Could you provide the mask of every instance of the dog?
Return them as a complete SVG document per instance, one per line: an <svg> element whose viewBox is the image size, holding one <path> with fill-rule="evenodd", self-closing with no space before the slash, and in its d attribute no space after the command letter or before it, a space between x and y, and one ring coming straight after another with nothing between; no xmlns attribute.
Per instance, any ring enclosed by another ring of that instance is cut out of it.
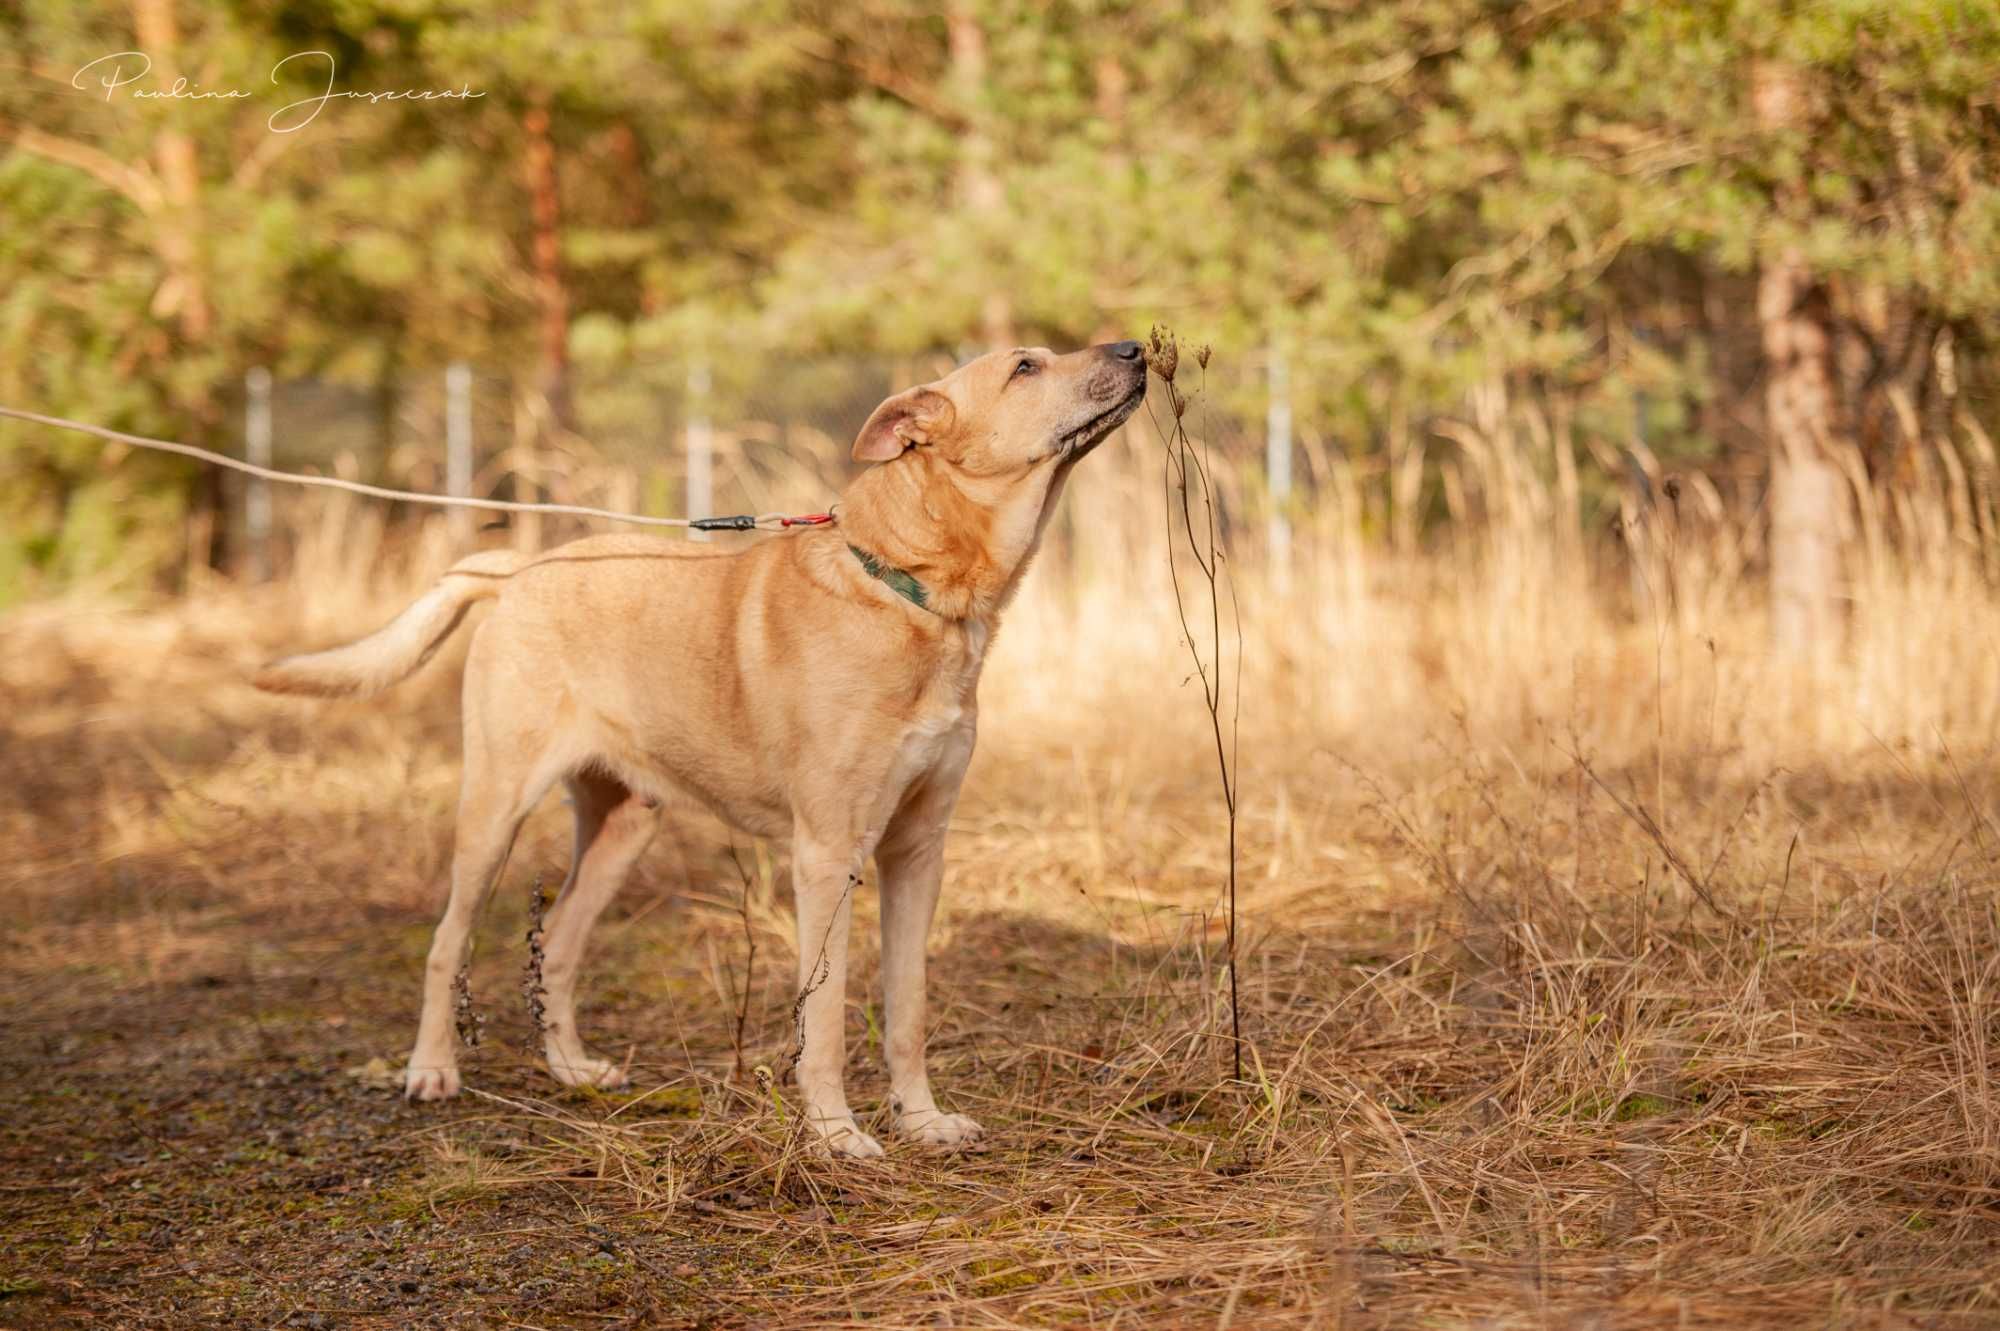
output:
<svg viewBox="0 0 2000 1331"><path fill-rule="evenodd" d="M879 872L886 1051L896 1132L919 1143L954 1147L980 1135L976 1121L938 1107L925 1066L926 941L941 888L945 834L975 744L978 680L997 622L1032 559L1073 466L1138 408L1148 385L1143 347L1127 340L1063 355L1031 348L986 355L882 402L857 435L851 456L868 467L849 485L828 526L792 530L735 552L624 534L585 538L535 556L495 550L466 557L384 628L354 644L274 661L253 678L266 691L334 697L368 697L411 674L436 652L476 602L495 602L470 641L462 690L463 767L449 895L426 962L420 1022L403 1081L408 1098L439 1101L459 1091L452 994L474 923L526 815L560 781L574 809L574 862L545 926L543 1047L550 1072L565 1085L622 1086L623 1070L587 1049L576 1028L575 985L587 934L655 833L664 796L681 791L748 835L791 839L796 905L800 1049L794 1071L806 1117L831 1153L871 1159L884 1151L855 1121L843 1088L845 979L852 894L871 855Z"/></svg>

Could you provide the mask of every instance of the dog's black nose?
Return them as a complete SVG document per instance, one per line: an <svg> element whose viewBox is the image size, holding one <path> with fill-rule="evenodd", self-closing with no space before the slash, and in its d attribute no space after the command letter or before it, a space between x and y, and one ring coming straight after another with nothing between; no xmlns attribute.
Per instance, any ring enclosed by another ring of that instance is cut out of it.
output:
<svg viewBox="0 0 2000 1331"><path fill-rule="evenodd" d="M1108 346L1109 353L1116 358L1130 362L1137 362L1143 356L1143 350L1141 342L1130 340L1115 343Z"/></svg>

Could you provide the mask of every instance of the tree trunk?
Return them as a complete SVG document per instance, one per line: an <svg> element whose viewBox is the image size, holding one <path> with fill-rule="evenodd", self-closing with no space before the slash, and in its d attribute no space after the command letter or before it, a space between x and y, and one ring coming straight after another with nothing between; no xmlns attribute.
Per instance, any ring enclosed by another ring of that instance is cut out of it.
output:
<svg viewBox="0 0 2000 1331"><path fill-rule="evenodd" d="M616 169L624 179L637 182L647 180L646 157L637 132L628 121L613 126L608 136L608 148ZM655 226L650 197L644 189L635 188L628 191L623 198L619 219L621 225L630 229L651 231ZM639 286L638 303L641 313L649 317L660 312L661 292L643 270L637 274Z"/></svg>
<svg viewBox="0 0 2000 1331"><path fill-rule="evenodd" d="M151 219L165 276L153 303L156 316L172 319L184 347L205 348L212 339L214 324L201 241L205 228L199 161L193 139L175 125L173 116L162 116L153 141L153 165L158 179L158 206ZM196 479L189 519L187 560L190 569L223 567L229 556L227 491L222 470L205 467ZM134 27L141 48L151 57L153 78L170 87L180 75L178 22L173 0L134 0ZM220 397L213 384L196 384L181 402L196 430L195 442L212 445L222 424Z"/></svg>
<svg viewBox="0 0 2000 1331"><path fill-rule="evenodd" d="M1834 339L1826 293L1797 255L1789 253L1766 265L1759 283L1758 309L1766 364L1766 415L1771 438L1771 586L1774 642L1783 651L1805 654L1832 641L1838 630L1837 601L1842 520L1842 480L1830 454L1840 439L1838 392L1833 353Z"/></svg>
<svg viewBox="0 0 2000 1331"><path fill-rule="evenodd" d="M1765 262L1759 280L1757 304L1766 379L1765 402L1770 451L1771 592L1774 645L1786 653L1809 654L1832 644L1838 633L1838 592L1843 509L1842 478L1833 457L1846 438L1835 351L1834 320L1827 290L1797 249L1789 249ZM1795 69L1766 61L1753 71L1752 102L1760 127L1772 132L1797 129L1803 120L1804 93ZM1801 186L1790 184L1779 202L1805 208Z"/></svg>
<svg viewBox="0 0 2000 1331"><path fill-rule="evenodd" d="M987 65L987 40L978 20L964 2L952 5L947 17L951 80L966 114L967 126L961 137L958 182L960 204L986 228L1005 203L1001 184L993 169L993 145L984 128L985 115L982 103ZM1005 287L997 284L986 294L981 311L981 337L990 350L1014 345L1012 304Z"/></svg>
<svg viewBox="0 0 2000 1331"><path fill-rule="evenodd" d="M546 407L548 428L560 432L570 431L573 422L567 342L569 311L568 293L561 260L561 210L555 151L550 132L550 116L546 102L537 102L523 113L525 179L530 197L532 226L531 261L537 312L539 367L537 388Z"/></svg>

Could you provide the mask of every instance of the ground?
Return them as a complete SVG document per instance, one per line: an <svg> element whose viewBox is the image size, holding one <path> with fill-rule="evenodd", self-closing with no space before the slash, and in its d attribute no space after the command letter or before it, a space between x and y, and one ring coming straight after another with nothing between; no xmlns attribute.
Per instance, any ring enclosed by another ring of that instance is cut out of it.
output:
<svg viewBox="0 0 2000 1331"><path fill-rule="evenodd" d="M2000 1122L1991 1069L2000 1038L1992 766L1905 759L1760 772L1693 752L1646 764L1601 764L1554 741L1506 754L1443 738L1356 763L1328 745L1249 734L1242 842L1241 1081L1231 1063L1221 812L1200 746L1155 718L1107 714L1064 729L993 726L958 819L933 969L934 1078L948 1106L984 1121L987 1141L960 1154L895 1145L878 1164L823 1161L804 1148L782 1077L792 962L782 856L682 809L597 937L583 993L586 1034L632 1067L630 1093L563 1091L534 1060L521 980L532 884L560 880L565 818L553 805L533 822L477 939L466 1094L445 1106L404 1104L391 1083L412 1031L419 969L448 856L453 762L451 666L378 703L302 705L259 698L235 682L257 630L134 616L13 620L5 634L0 763L15 800L0 819L16 927L0 980L1 1326L212 1327L1328 1326L1983 1326L2000 1324ZM850 1005L851 1089L867 1129L887 1138L868 893Z"/></svg>

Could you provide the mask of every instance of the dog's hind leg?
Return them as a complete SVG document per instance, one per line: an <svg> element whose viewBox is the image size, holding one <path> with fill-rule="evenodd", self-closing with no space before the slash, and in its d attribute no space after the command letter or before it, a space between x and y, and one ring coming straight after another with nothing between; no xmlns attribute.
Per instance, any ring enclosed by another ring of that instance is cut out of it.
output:
<svg viewBox="0 0 2000 1331"><path fill-rule="evenodd" d="M575 815L576 843L570 877L547 925L542 980L545 990L544 1041L550 1074L565 1085L592 1085L609 1089L624 1085L626 1077L619 1065L589 1053L582 1042L575 1018L575 988L587 935L605 906L612 900L659 827L659 808L614 779L589 773L572 777L568 783Z"/></svg>
<svg viewBox="0 0 2000 1331"><path fill-rule="evenodd" d="M466 959L471 929L506 860L522 821L554 781L555 773L536 770L521 735L503 756L489 740L475 712L468 708L465 751L449 902L434 934L424 976L422 1010L417 1037L405 1073L405 1095L414 1100L441 1100L455 1095L461 1086L456 1061L453 984Z"/></svg>

